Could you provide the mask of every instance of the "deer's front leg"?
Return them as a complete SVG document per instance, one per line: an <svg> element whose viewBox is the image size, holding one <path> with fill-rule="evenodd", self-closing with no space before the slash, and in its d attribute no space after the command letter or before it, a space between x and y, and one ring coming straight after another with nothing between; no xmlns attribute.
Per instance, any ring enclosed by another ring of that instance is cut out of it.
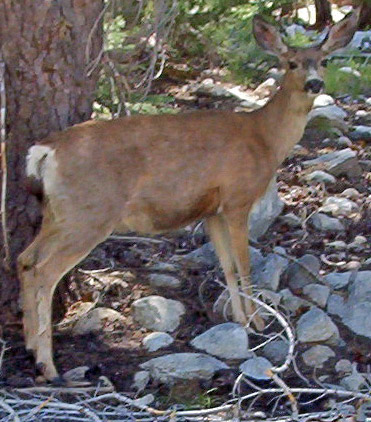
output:
<svg viewBox="0 0 371 422"><path fill-rule="evenodd" d="M237 268L240 283L242 291L251 296L253 292L250 277L250 257L248 239L248 210L241 210L230 212L225 214L225 218L227 225L230 238L231 251ZM247 316L251 317L254 324L259 331L263 330L265 326L264 320L262 318L256 311L256 307L252 300L245 298L244 301L245 309Z"/></svg>
<svg viewBox="0 0 371 422"><path fill-rule="evenodd" d="M233 257L231 251L230 238L228 233L228 229L222 215L215 215L207 219L207 226L210 237L213 243L220 261L226 280L231 300L233 320L244 325L247 321L245 313L243 309L241 298L239 293L238 280L235 274L235 267Z"/></svg>

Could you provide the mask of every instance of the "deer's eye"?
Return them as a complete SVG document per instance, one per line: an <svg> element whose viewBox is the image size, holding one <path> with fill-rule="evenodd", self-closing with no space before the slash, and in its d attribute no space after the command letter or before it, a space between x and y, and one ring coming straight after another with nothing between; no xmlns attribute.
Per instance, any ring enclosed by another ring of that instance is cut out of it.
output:
<svg viewBox="0 0 371 422"><path fill-rule="evenodd" d="M293 61L290 61L288 62L289 66L290 69L294 69L298 68L298 64L297 63Z"/></svg>
<svg viewBox="0 0 371 422"><path fill-rule="evenodd" d="M322 67L327 67L328 63L328 60L326 59L324 60L322 60L320 64Z"/></svg>

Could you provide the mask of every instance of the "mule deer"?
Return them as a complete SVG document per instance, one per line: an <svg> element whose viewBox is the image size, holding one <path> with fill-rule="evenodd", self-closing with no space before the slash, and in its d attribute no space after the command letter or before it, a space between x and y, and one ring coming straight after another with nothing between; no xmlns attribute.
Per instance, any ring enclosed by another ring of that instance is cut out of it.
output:
<svg viewBox="0 0 371 422"><path fill-rule="evenodd" d="M172 115L126 117L111 121L89 121L52 135L30 148L27 160L27 175L33 183L39 182L43 192L43 220L41 229L35 240L19 257L18 266L23 307L23 318L26 347L32 350L45 378L51 381L58 376L52 357L52 338L51 315L53 293L59 280L94 248L114 231L149 233L162 233L204 218L221 263L231 298L233 320L245 324L249 315L259 330L264 328L264 321L256 312L250 300L241 300L238 287L250 295L248 239L246 231L249 212L254 203L265 191L276 170L291 149L301 138L314 97L324 89L320 64L327 54L346 45L355 33L358 16L354 13L332 27L325 40L307 48L293 48L284 43L277 29L260 17L255 17L253 23L254 34L259 45L279 58L286 71L280 90L266 106L252 113L221 111L211 111Z"/></svg>

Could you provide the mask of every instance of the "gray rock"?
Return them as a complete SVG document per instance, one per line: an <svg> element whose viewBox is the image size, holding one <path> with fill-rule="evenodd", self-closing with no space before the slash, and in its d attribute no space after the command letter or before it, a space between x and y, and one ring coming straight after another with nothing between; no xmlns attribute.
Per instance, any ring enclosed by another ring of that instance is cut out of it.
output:
<svg viewBox="0 0 371 422"><path fill-rule="evenodd" d="M320 231L331 232L342 232L346 229L338 219L330 217L324 214L320 213L315 213L309 218L308 222L316 229Z"/></svg>
<svg viewBox="0 0 371 422"><path fill-rule="evenodd" d="M181 280L173 276L164 274L159 274L155 273L149 275L149 282L152 287L161 288L176 288L174 289L181 287Z"/></svg>
<svg viewBox="0 0 371 422"><path fill-rule="evenodd" d="M240 370L247 376L254 379L259 380L267 380L272 378L266 372L273 367L271 362L267 359L263 357L254 357L247 360L240 365Z"/></svg>
<svg viewBox="0 0 371 422"><path fill-rule="evenodd" d="M359 208L357 204L349 199L342 197L337 197L331 196L325 199L324 205L318 210L325 213L329 213L336 217L337 216L349 216L359 211Z"/></svg>
<svg viewBox="0 0 371 422"><path fill-rule="evenodd" d="M161 332L155 332L146 336L143 340L143 345L149 352L153 352L165 347L166 347L173 343L174 341L173 337L171 336L167 333Z"/></svg>
<svg viewBox="0 0 371 422"><path fill-rule="evenodd" d="M318 368L322 368L324 363L330 358L335 357L335 354L333 350L327 346L321 345L317 345L312 347L306 351L302 355L304 363L308 366Z"/></svg>
<svg viewBox="0 0 371 422"><path fill-rule="evenodd" d="M315 303L322 308L326 306L330 291L329 287L319 284L312 283L314 284L309 284L303 287L303 294L313 301Z"/></svg>
<svg viewBox="0 0 371 422"><path fill-rule="evenodd" d="M282 303L285 309L295 314L300 310L307 309L309 308L311 304L307 301L302 299L301 298L294 295L292 293L289 289L284 289L280 292L282 299Z"/></svg>
<svg viewBox="0 0 371 422"><path fill-rule="evenodd" d="M264 356L270 361L276 364L284 362L287 356L289 346L287 342L283 340L277 340L269 343L264 346L263 351Z"/></svg>
<svg viewBox="0 0 371 422"><path fill-rule="evenodd" d="M175 330L179 326L181 317L185 312L185 307L181 302L169 299L159 296L149 296L144 298L136 300L132 305L134 319L142 326L151 330L171 332Z"/></svg>
<svg viewBox="0 0 371 422"><path fill-rule="evenodd" d="M148 384L150 379L150 373L147 371L139 371L135 373L132 388L140 392L144 390Z"/></svg>
<svg viewBox="0 0 371 422"><path fill-rule="evenodd" d="M350 147L352 144L352 142L348 137L344 136L340 136L340 137L335 139L335 144L340 147Z"/></svg>
<svg viewBox="0 0 371 422"><path fill-rule="evenodd" d="M343 311L341 315L342 321L351 331L358 335L360 335L371 339L371 317L370 319L371 311L371 271L359 271L349 290L349 295L348 299L345 303Z"/></svg>
<svg viewBox="0 0 371 422"><path fill-rule="evenodd" d="M361 169L367 172L370 172L371 170L371 160L360 160L359 163L359 167L360 165Z"/></svg>
<svg viewBox="0 0 371 422"><path fill-rule="evenodd" d="M133 400L133 406L141 407L142 406L148 406L152 403L154 402L155 398L153 394L148 394L144 396Z"/></svg>
<svg viewBox="0 0 371 422"><path fill-rule="evenodd" d="M344 310L345 303L343 297L337 294L331 294L329 298L327 304L327 312L332 315L335 315L339 316L343 314Z"/></svg>
<svg viewBox="0 0 371 422"><path fill-rule="evenodd" d="M281 223L286 225L291 228L298 228L302 226L302 220L297 216L293 213L289 213L285 215L280 217L279 219Z"/></svg>
<svg viewBox="0 0 371 422"><path fill-rule="evenodd" d="M285 275L289 285L291 289L296 290L300 290L306 285L314 282L315 278L310 274L318 275L320 268L320 262L318 258L313 255L307 254L296 260L299 262L290 264L287 270Z"/></svg>
<svg viewBox="0 0 371 422"><path fill-rule="evenodd" d="M180 260L188 266L198 268L204 268L202 267L212 268L218 265L218 259L215 252L214 248L211 242L208 242L201 247L185 255L180 257Z"/></svg>
<svg viewBox="0 0 371 422"><path fill-rule="evenodd" d="M362 267L363 269L367 270L371 270L371 257L367 259L363 262Z"/></svg>
<svg viewBox="0 0 371 422"><path fill-rule="evenodd" d="M152 359L140 365L141 368L150 372L151 377L155 380L168 384L172 384L178 380L197 379L210 380L216 371L229 368L226 364L213 357L199 353L177 353L175 354L170 354Z"/></svg>
<svg viewBox="0 0 371 422"><path fill-rule="evenodd" d="M357 177L361 175L362 171L358 163L357 156L356 152L355 152L349 148L345 148L345 149L326 154L323 155L315 159L302 162L304 167L310 167L319 165L324 167L326 171L330 173L335 176L345 175L349 177Z"/></svg>
<svg viewBox="0 0 371 422"><path fill-rule="evenodd" d="M175 272L179 271L179 266L172 263L164 262L157 262L150 266L151 270L156 271L163 271L175 273Z"/></svg>
<svg viewBox="0 0 371 422"><path fill-rule="evenodd" d="M325 281L332 289L337 290L345 288L349 284L350 278L353 273L350 271L346 272L340 273L330 273L325 276Z"/></svg>
<svg viewBox="0 0 371 422"><path fill-rule="evenodd" d="M124 319L122 315L118 312L112 309L103 307L93 309L85 314L82 315L75 325L72 330L73 334L78 335L84 335L93 332L102 330L106 325L111 325L114 323L123 323Z"/></svg>
<svg viewBox="0 0 371 422"><path fill-rule="evenodd" d="M247 331L240 325L236 323L225 323L213 327L195 338L191 341L191 345L196 348L223 359L245 359L253 354L248 349L249 345Z"/></svg>
<svg viewBox="0 0 371 422"><path fill-rule="evenodd" d="M72 369L68 371L63 374L63 380L70 382L79 381L86 381L85 376L86 372L89 370L89 366L80 366Z"/></svg>
<svg viewBox="0 0 371 422"><path fill-rule="evenodd" d="M352 373L352 365L350 361L346 359L341 359L336 363L335 368L335 370L337 373L348 374Z"/></svg>
<svg viewBox="0 0 371 422"><path fill-rule="evenodd" d="M335 183L336 183L336 178L332 175L324 171L319 170L315 170L306 176L305 179L308 182L320 183L324 183L326 185L331 185Z"/></svg>
<svg viewBox="0 0 371 422"><path fill-rule="evenodd" d="M349 137L354 141L362 140L366 141L370 141L371 139L371 126L357 125L359 126L353 126L351 131L349 133Z"/></svg>
<svg viewBox="0 0 371 422"><path fill-rule="evenodd" d="M347 390L354 391L358 391L366 384L366 380L365 379L362 375L357 372L353 372L352 374L345 377L340 381L340 385L346 389Z"/></svg>
<svg viewBox="0 0 371 422"><path fill-rule="evenodd" d="M281 213L284 207L283 201L279 198L278 193L276 180L274 178L270 183L265 194L254 206L249 217L249 234L252 239L257 239L262 236Z"/></svg>
<svg viewBox="0 0 371 422"><path fill-rule="evenodd" d="M297 324L297 333L298 339L301 343L305 343L333 341L339 339L339 332L337 327L326 313L317 307L313 307L313 308L301 316Z"/></svg>
<svg viewBox="0 0 371 422"><path fill-rule="evenodd" d="M344 190L340 195L341 196L349 199L353 199L353 200L357 199L361 197L361 194L356 190L358 189L352 188L348 188Z"/></svg>
<svg viewBox="0 0 371 422"><path fill-rule="evenodd" d="M320 94L322 95L318 95L314 100L313 104L313 108L324 107L336 104L334 98L329 95L325 94Z"/></svg>
<svg viewBox="0 0 371 422"><path fill-rule="evenodd" d="M315 108L310 111L307 118L307 126L313 128L320 127L324 125L322 124L327 124L332 127L335 127L343 131L347 131L347 125L345 121L347 114L343 109L336 105L327 105L329 106L319 107Z"/></svg>
<svg viewBox="0 0 371 422"><path fill-rule="evenodd" d="M347 244L343 241L335 241L331 242L328 242L326 246L335 250L340 250L338 251L346 250L347 248Z"/></svg>
<svg viewBox="0 0 371 422"><path fill-rule="evenodd" d="M357 78L359 78L361 77L361 73L357 70L352 68L353 67L347 66L345 66L340 68L339 67L338 71L344 73L349 74Z"/></svg>
<svg viewBox="0 0 371 422"><path fill-rule="evenodd" d="M355 119L357 123L357 125L370 126L371 124L371 110L370 112L365 110L358 110L355 114Z"/></svg>
<svg viewBox="0 0 371 422"><path fill-rule="evenodd" d="M278 289L279 284L281 276L286 269L288 264L288 260L282 256L274 253L271 253L267 255L263 266L258 269L254 270L254 278L259 288L266 288L275 291ZM285 254L284 248L278 248L278 250L281 254Z"/></svg>

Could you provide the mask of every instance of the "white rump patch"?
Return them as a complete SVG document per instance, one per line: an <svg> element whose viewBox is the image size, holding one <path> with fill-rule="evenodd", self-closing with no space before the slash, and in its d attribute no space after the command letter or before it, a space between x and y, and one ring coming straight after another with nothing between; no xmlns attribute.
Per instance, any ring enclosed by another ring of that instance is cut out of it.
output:
<svg viewBox="0 0 371 422"><path fill-rule="evenodd" d="M44 175L47 162L54 161L55 150L48 146L44 145L34 145L29 149L26 161L26 173L28 177L33 177L38 180L42 180Z"/></svg>

